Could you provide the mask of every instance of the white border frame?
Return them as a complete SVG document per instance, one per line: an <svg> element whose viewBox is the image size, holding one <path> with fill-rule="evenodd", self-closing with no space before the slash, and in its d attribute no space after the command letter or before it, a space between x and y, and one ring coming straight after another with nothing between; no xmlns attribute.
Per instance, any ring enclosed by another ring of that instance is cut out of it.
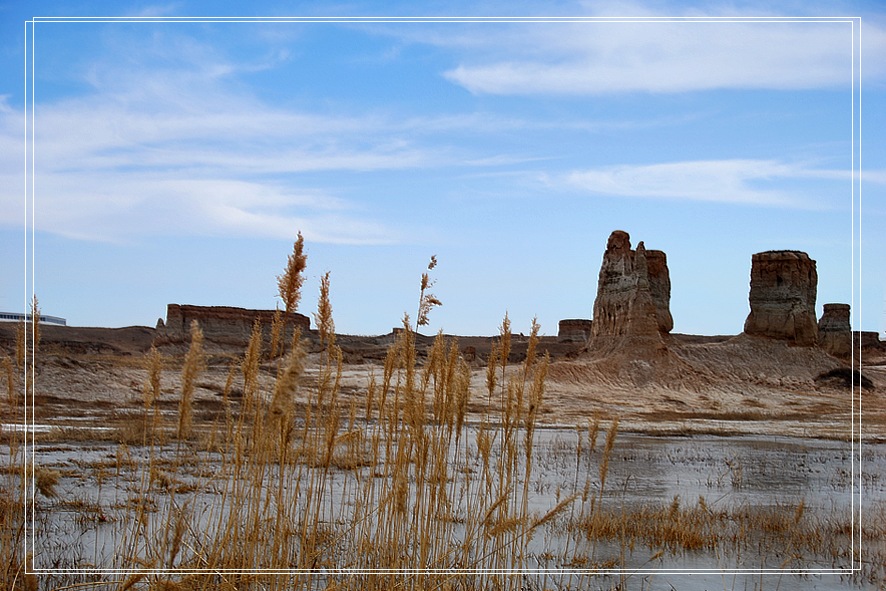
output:
<svg viewBox="0 0 886 591"><path fill-rule="evenodd" d="M24 23L25 148L24 285L25 311L36 295L36 142L35 59L37 23L114 23L119 22L160 23L260 23L264 22L321 23L519 23L588 22L634 23L687 22L797 23L804 22L851 24L852 85L851 100L851 190L852 208L851 225L852 305L855 310L856 326L861 326L861 293L855 291L856 283L861 284L861 136L861 63L861 17L465 17L451 16L429 17L388 17L374 16L352 17L112 17L34 17ZM853 377L851 401L851 446L852 516L851 551L854 558L851 568L799 569L573 569L569 568L503 569L158 569L34 569L26 561L25 574L148 574L245 573L290 574L318 573L329 574L467 574L471 575L570 574L574 575L651 574L848 574L860 571L862 553L860 524L862 520L861 497L862 398L860 384L856 384ZM34 469L36 462L34 439L34 399L28 397L26 388L24 406L25 439L24 456L28 460L25 473L25 524L23 540L25 556L36 553L34 538L28 527L35 530L35 504ZM26 322L25 336L30 357L25 364L23 379L36 389L36 359L31 328ZM861 335L853 332L852 365L861 367Z"/></svg>

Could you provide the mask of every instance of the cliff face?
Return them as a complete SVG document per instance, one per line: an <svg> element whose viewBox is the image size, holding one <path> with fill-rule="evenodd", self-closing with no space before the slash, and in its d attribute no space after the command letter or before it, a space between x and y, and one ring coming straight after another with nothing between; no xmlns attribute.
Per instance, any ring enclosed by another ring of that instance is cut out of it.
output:
<svg viewBox="0 0 886 591"><path fill-rule="evenodd" d="M822 316L818 323L818 342L820 347L830 354L837 357L846 358L851 355L852 343L852 334L850 320L850 304L824 304Z"/></svg>
<svg viewBox="0 0 886 591"><path fill-rule="evenodd" d="M592 334L595 339L611 337L633 336L658 338L672 329L673 321L669 309L670 283L665 254L660 251L646 251L643 241L639 243L636 250L631 249L630 236L624 231L614 231L609 238L599 274L597 295L595 300Z"/></svg>
<svg viewBox="0 0 886 591"><path fill-rule="evenodd" d="M746 334L784 340L800 346L816 345L818 333L815 311L817 280L816 262L803 252L795 251L768 251L752 255L749 302L750 310L743 329Z"/></svg>
<svg viewBox="0 0 886 591"><path fill-rule="evenodd" d="M158 325L158 330L164 331L164 336L172 340L178 340L188 338L191 322L196 319L205 337L209 341L226 344L243 345L248 344L256 319L261 322L266 338L269 334L275 311L271 310L255 310L223 306L204 306L169 304L167 308L167 315L165 326ZM289 313L287 335L291 335L292 326L300 326L304 332L310 329L310 320L306 315Z"/></svg>

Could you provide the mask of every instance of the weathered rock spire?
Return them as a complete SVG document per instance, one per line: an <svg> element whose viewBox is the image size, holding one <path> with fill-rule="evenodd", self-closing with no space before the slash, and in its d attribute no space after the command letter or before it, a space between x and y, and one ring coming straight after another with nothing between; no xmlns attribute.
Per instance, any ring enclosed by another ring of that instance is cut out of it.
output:
<svg viewBox="0 0 886 591"><path fill-rule="evenodd" d="M639 243L636 250L632 250L628 233L616 229L609 237L599 274L597 295L595 300L592 333L594 338L630 336L647 337L658 337L669 332L673 326L673 320L669 311L670 283L665 253L655 250L647 251L643 242Z"/></svg>

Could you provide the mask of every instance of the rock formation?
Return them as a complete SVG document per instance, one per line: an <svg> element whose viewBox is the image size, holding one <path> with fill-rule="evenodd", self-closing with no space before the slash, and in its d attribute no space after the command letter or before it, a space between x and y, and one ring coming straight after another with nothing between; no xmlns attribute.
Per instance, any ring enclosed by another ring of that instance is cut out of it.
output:
<svg viewBox="0 0 886 591"><path fill-rule="evenodd" d="M852 334L850 322L850 304L829 303L823 305L823 314L818 323L818 342L820 347L828 353L837 357L846 358L851 355L852 341Z"/></svg>
<svg viewBox="0 0 886 591"><path fill-rule="evenodd" d="M587 319L565 319L559 321L558 328L558 340L561 342L585 342L590 338L592 329L592 321Z"/></svg>
<svg viewBox="0 0 886 591"><path fill-rule="evenodd" d="M783 340L802 346L816 345L818 329L815 312L815 304L817 289L817 279L816 262L803 252L782 250L757 253L752 256L749 299L750 311L745 323L744 332L749 335L761 336Z"/></svg>
<svg viewBox="0 0 886 591"><path fill-rule="evenodd" d="M609 237L598 280L598 289L595 301L592 334L594 339L628 336L657 338L673 329L673 320L669 310L670 284L665 253L658 251L647 251L643 242L639 243L636 250L631 249L630 236L624 231L614 231Z"/></svg>
<svg viewBox="0 0 886 591"><path fill-rule="evenodd" d="M223 306L204 306L168 304L165 328L158 323L157 329L171 340L185 339L189 334L191 321L196 320L208 341L227 344L243 345L248 344L255 320L261 321L265 338L269 337L271 324L275 315L275 310L255 310ZM310 330L310 318L301 314L289 313L287 336L291 336L292 327L299 326L304 331Z"/></svg>
<svg viewBox="0 0 886 591"><path fill-rule="evenodd" d="M656 308L656 315L660 333L669 333L673 328L673 319L669 309L671 287L666 255L662 250L647 250L646 255L649 285L652 298Z"/></svg>

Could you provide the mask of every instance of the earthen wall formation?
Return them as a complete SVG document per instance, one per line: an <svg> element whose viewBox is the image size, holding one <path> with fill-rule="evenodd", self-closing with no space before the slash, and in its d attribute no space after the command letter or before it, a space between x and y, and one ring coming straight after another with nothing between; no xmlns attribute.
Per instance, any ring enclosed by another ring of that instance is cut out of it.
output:
<svg viewBox="0 0 886 591"><path fill-rule="evenodd" d="M884 342L880 340L880 336L878 332L874 331L854 331L853 335L855 344L863 348L884 348Z"/></svg>
<svg viewBox="0 0 886 591"><path fill-rule="evenodd" d="M167 308L167 315L164 327L158 322L158 330L162 330L167 338L174 340L188 338L191 322L196 320L207 340L227 344L248 344L256 320L260 321L266 338L268 337L275 314L275 310L257 310L223 306L205 306L169 304ZM310 319L306 316L296 313L284 314L287 320L287 335L291 335L293 327L299 327L304 331L310 330Z"/></svg>
<svg viewBox="0 0 886 591"><path fill-rule="evenodd" d="M592 333L592 321L588 319L565 319L559 321L558 328L558 340L562 342L586 342L590 337Z"/></svg>

